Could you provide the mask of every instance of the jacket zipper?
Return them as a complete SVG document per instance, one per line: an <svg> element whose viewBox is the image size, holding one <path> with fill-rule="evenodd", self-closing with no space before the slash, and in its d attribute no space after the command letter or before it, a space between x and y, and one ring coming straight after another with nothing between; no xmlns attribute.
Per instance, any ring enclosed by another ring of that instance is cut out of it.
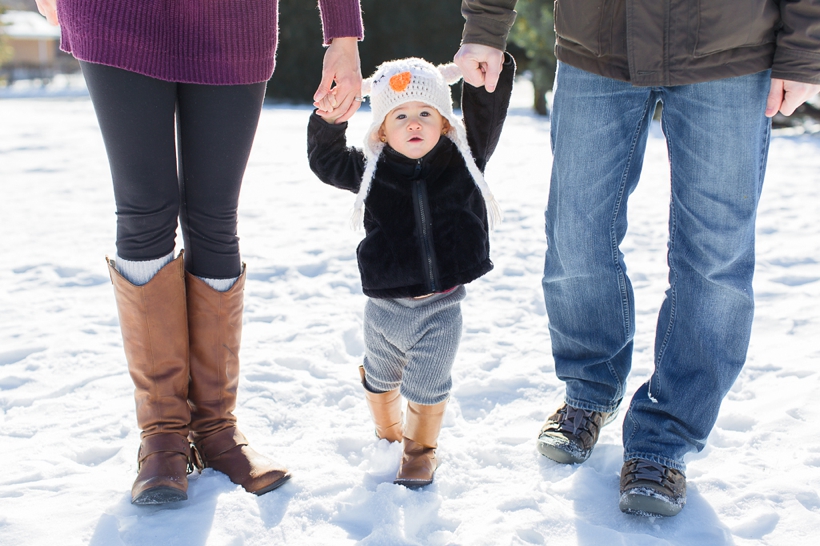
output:
<svg viewBox="0 0 820 546"><path fill-rule="evenodd" d="M430 292L434 292L438 289L436 279L436 266L433 250L431 228L428 226L429 210L425 188L423 187L424 181L418 179L421 169L421 159L419 159L414 169L414 190L420 223L420 231L422 242L422 247L423 255Z"/></svg>

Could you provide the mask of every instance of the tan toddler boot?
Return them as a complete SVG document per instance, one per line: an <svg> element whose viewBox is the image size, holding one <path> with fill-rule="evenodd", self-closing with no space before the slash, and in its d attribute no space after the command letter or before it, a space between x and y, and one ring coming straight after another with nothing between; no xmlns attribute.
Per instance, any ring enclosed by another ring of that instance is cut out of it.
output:
<svg viewBox="0 0 820 546"><path fill-rule="evenodd" d="M372 419L375 425L376 436L381 439L385 439L391 442L402 441L402 424L401 397L398 389L382 393L373 393L366 388L365 373L364 366L359 366L361 380Z"/></svg>
<svg viewBox="0 0 820 546"><path fill-rule="evenodd" d="M434 405L424 405L408 402L407 417L404 430L403 447L403 455L398 473L394 483L411 488L418 488L432 483L437 464L436 455L437 439L440 432L447 403L446 400Z"/></svg>

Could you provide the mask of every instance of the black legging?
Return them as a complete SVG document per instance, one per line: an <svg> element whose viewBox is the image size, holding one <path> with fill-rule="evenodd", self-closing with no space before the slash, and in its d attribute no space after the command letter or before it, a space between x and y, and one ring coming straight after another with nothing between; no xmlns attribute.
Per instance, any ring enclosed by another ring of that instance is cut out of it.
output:
<svg viewBox="0 0 820 546"><path fill-rule="evenodd" d="M117 212L117 254L127 260L143 261L162 257L173 251L178 216L181 222L187 270L201 277L223 279L239 276L241 267L237 232L237 209L241 183L257 126L265 91L265 82L248 85L216 86L167 82L113 67L83 62L82 68L101 129L111 169Z"/></svg>

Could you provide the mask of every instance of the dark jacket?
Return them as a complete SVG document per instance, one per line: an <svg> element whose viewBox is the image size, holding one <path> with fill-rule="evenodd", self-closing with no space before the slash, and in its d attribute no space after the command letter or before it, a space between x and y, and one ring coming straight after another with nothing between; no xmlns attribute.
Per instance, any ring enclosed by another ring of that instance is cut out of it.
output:
<svg viewBox="0 0 820 546"><path fill-rule="evenodd" d="M441 291L470 282L491 270L487 218L484 200L455 144L443 136L433 149L421 159L410 159L387 147L379 160L365 205L364 224L366 234L356 250L364 295L376 298L395 298L414 297ZM509 104L515 67L512 57L508 55L495 93L464 84L462 107L469 146L478 167L483 171L498 142ZM360 149L347 147L345 136L347 124L330 125L314 113L308 125L308 156L311 169L325 183L358 193L364 168L364 155Z"/></svg>
<svg viewBox="0 0 820 546"><path fill-rule="evenodd" d="M595 74L629 82L638 86L663 86L689 84L749 74L772 68L772 77L808 83L820 83L820 0L556 0L554 13L556 40L555 54L560 61ZM507 26L517 0L462 0L462 12L466 19L464 42L491 45L507 38L497 33Z"/></svg>

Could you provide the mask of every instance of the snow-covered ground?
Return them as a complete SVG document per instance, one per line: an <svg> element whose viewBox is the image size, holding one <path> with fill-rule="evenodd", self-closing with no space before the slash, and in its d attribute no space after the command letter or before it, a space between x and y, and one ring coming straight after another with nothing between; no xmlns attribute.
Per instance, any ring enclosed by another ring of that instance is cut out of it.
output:
<svg viewBox="0 0 820 546"><path fill-rule="evenodd" d="M9 85L0 88L0 99L17 98L68 98L87 97L88 91L84 80L80 72L69 74L57 74L51 79L32 79L18 80Z"/></svg>
<svg viewBox="0 0 820 546"><path fill-rule="evenodd" d="M540 281L544 249L543 216L549 174L548 122L514 108L486 176L504 209L505 220L492 238L495 271L468 286L461 350L454 369L454 389L440 440L441 465L433 485L415 492L392 484L400 448L374 439L356 369L362 357L361 321L363 304L354 251L359 235L345 228L354 196L320 184L305 162L306 108L265 107L242 195L239 230L249 271L238 417L255 448L287 464L295 476L285 487L261 497L251 496L211 469L190 478L189 501L162 507L136 507L129 504L139 437L113 297L103 257L114 248L114 205L105 154L89 99L61 97L0 99L0 525L0 545L280 544L467 545L547 544L614 545L816 544L820 529L820 383L820 137L782 134L774 137L758 227L757 312L747 366L725 402L706 449L688 460L689 503L676 519L627 517L618 510L618 475L622 462L620 422L606 428L592 458L582 466L559 466L536 453L535 438L542 421L561 402L562 386L554 374ZM637 294L638 330L630 394L651 374L654 321L666 286L665 261L668 171L664 141L656 125L649 140L643 178L630 203L630 231L623 248ZM351 134L360 135L368 121L365 113L356 116Z"/></svg>

